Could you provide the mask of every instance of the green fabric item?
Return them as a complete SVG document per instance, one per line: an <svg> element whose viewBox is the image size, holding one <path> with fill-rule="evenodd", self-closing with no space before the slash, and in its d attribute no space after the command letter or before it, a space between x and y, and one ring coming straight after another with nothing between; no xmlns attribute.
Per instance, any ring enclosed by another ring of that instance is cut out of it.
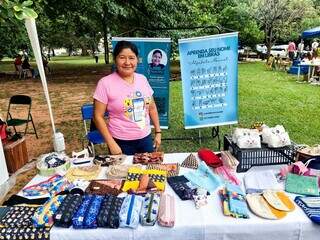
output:
<svg viewBox="0 0 320 240"><path fill-rule="evenodd" d="M305 176L289 173L286 179L285 190L288 192L299 194L317 196L319 195L318 178L319 177Z"/></svg>
<svg viewBox="0 0 320 240"><path fill-rule="evenodd" d="M28 120L20 119L10 119L12 120L8 120L7 123L8 126L18 126L24 124L28 122Z"/></svg>

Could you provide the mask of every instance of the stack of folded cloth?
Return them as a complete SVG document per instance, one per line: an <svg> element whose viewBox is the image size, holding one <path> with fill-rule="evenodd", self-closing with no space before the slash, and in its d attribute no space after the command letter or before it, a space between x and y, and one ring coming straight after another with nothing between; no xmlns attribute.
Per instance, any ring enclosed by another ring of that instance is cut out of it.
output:
<svg viewBox="0 0 320 240"><path fill-rule="evenodd" d="M297 196L294 201L299 205L310 219L311 221L315 223L320 224L320 197L307 197Z"/></svg>

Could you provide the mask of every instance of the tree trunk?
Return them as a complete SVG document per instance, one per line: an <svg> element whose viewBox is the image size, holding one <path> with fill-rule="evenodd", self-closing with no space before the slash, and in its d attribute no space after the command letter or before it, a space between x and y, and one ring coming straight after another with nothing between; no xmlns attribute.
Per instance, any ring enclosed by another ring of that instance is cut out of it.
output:
<svg viewBox="0 0 320 240"><path fill-rule="evenodd" d="M105 63L108 64L109 64L109 54L108 39L108 35L107 18L107 13L108 11L107 6L105 3L103 6L103 11L102 26L104 42L104 53Z"/></svg>

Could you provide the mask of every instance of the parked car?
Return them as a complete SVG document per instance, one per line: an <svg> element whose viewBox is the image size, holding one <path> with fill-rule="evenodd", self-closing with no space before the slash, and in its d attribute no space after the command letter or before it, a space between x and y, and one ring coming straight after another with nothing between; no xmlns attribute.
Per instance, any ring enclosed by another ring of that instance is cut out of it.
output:
<svg viewBox="0 0 320 240"><path fill-rule="evenodd" d="M288 53L287 51L288 45L275 45L271 47L270 55L271 53L274 56L278 56L278 55L283 58L288 57Z"/></svg>

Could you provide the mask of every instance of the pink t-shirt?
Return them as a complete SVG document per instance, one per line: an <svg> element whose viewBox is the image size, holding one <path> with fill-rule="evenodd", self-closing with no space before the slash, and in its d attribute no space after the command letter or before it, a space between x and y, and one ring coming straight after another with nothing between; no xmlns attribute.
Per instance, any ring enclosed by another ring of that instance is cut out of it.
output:
<svg viewBox="0 0 320 240"><path fill-rule="evenodd" d="M115 72L99 80L93 98L107 105L107 109L109 113L109 117L108 128L112 136L118 139L127 140L132 140L144 138L151 133L149 111L149 105L152 99L153 91L144 75L134 73L134 84L129 84L119 76L117 72Z"/></svg>

